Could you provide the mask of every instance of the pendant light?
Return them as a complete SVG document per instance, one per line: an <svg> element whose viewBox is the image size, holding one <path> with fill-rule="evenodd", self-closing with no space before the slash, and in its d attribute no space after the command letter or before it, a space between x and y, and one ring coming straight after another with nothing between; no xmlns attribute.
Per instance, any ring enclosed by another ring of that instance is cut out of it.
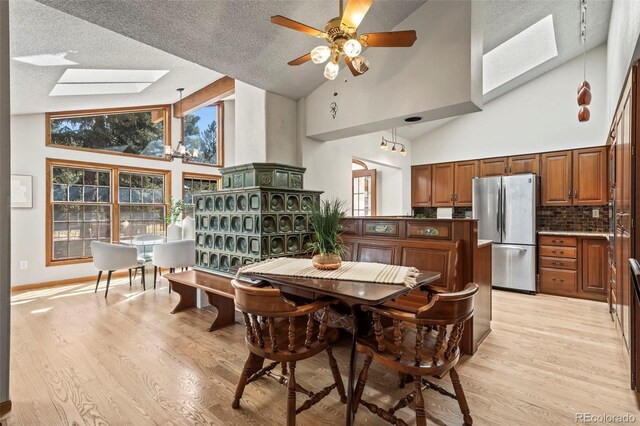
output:
<svg viewBox="0 0 640 426"><path fill-rule="evenodd" d="M164 156L171 161L177 158L181 159L184 162L194 161L198 159L199 153L199 148L194 148L192 152L188 152L185 145L183 140L180 140L176 149L167 144L164 148ZM184 88L180 88L176 90L180 93L180 104L181 126L184 139L184 118L182 100L182 96Z"/></svg>
<svg viewBox="0 0 640 426"><path fill-rule="evenodd" d="M590 112L588 106L591 102L592 98L591 87L586 78L586 67L587 39L587 26L586 21L587 7L586 0L581 0L580 6L581 8L580 36L583 47L583 81L579 86L577 92L577 100L579 108L578 117L579 122L587 122L590 118Z"/></svg>
<svg viewBox="0 0 640 426"><path fill-rule="evenodd" d="M392 139L390 140L385 139L383 135L379 148L385 151L389 151L389 144L391 144L391 148L390 152L394 154L398 152L397 147L398 146L402 147L399 152L401 156L406 156L407 154L406 146L404 144L397 141L397 132L395 128L391 130L392 134Z"/></svg>

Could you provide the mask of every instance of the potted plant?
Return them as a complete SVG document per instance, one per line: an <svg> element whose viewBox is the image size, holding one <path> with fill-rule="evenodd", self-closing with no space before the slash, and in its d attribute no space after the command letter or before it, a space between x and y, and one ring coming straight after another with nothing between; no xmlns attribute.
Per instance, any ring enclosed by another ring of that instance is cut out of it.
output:
<svg viewBox="0 0 640 426"><path fill-rule="evenodd" d="M346 252L346 247L342 242L340 235L341 227L341 221L346 215L343 202L336 199L330 201L326 200L314 205L309 218L311 226L315 234L315 241L311 244L310 251L315 254L312 259L313 266L318 269L325 270L334 270L339 268L341 264L341 255Z"/></svg>

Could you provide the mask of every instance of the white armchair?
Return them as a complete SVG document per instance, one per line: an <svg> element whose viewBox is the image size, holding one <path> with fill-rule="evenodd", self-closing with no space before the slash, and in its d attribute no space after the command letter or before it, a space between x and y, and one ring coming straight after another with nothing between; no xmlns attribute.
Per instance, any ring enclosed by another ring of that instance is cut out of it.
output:
<svg viewBox="0 0 640 426"><path fill-rule="evenodd" d="M132 270L141 269L141 281L144 291L145 288L144 260L138 258L137 248L115 244L111 244L97 241L91 241L91 248L94 266L99 271L94 292L98 292L97 291L103 271L108 271L105 298L107 297L112 273L117 270L127 269L129 272L130 287L132 284Z"/></svg>
<svg viewBox="0 0 640 426"><path fill-rule="evenodd" d="M195 263L195 239L187 240L173 241L157 245L154 248L153 260L154 272L154 290L156 287L157 274L159 268L169 268L170 273L174 273L176 268L185 268L192 267ZM168 291L171 292L171 286Z"/></svg>

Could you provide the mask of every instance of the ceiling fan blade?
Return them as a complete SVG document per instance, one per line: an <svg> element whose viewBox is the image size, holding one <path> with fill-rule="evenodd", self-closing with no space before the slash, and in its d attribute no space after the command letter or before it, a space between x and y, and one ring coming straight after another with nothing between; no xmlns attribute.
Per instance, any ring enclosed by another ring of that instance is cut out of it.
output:
<svg viewBox="0 0 640 426"><path fill-rule="evenodd" d="M342 15L341 24L353 29L357 29L366 14L371 6L373 0L348 0L347 5Z"/></svg>
<svg viewBox="0 0 640 426"><path fill-rule="evenodd" d="M309 61L310 59L311 61L311 53L308 53L304 55L289 62L288 61L288 65L293 66L295 66L300 65Z"/></svg>
<svg viewBox="0 0 640 426"><path fill-rule="evenodd" d="M324 38L326 35L324 32L319 30L296 21L290 19L280 15L276 15L271 17L271 23L282 26L290 29L308 34L316 37L320 37Z"/></svg>
<svg viewBox="0 0 640 426"><path fill-rule="evenodd" d="M356 77L361 75L368 70L368 68L363 72L359 72L354 66L351 60L352 59L345 55L344 58L346 63L352 74Z"/></svg>
<svg viewBox="0 0 640 426"><path fill-rule="evenodd" d="M359 41L363 46L378 47L409 47L413 45L417 38L415 30L408 30L406 31L388 32L364 34L359 37Z"/></svg>

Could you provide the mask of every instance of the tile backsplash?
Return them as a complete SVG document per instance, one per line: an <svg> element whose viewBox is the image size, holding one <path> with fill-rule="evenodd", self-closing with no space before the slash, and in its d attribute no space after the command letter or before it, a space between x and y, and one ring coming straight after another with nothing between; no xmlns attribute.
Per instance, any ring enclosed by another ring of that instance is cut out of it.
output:
<svg viewBox="0 0 640 426"><path fill-rule="evenodd" d="M609 228L609 210L607 205L601 206L537 206L537 231L572 231L595 232L608 232ZM414 208L414 215L422 214L427 218L435 218L437 209L434 207ZM465 212L471 212L471 207L454 207L453 214L453 218L465 218ZM592 218L592 210L598 210L599 214L599 218Z"/></svg>
<svg viewBox="0 0 640 426"><path fill-rule="evenodd" d="M537 231L573 231L596 232L609 232L609 209L607 205L601 206L540 206L537 210ZM598 210L599 214L599 218L592 218L592 210Z"/></svg>

